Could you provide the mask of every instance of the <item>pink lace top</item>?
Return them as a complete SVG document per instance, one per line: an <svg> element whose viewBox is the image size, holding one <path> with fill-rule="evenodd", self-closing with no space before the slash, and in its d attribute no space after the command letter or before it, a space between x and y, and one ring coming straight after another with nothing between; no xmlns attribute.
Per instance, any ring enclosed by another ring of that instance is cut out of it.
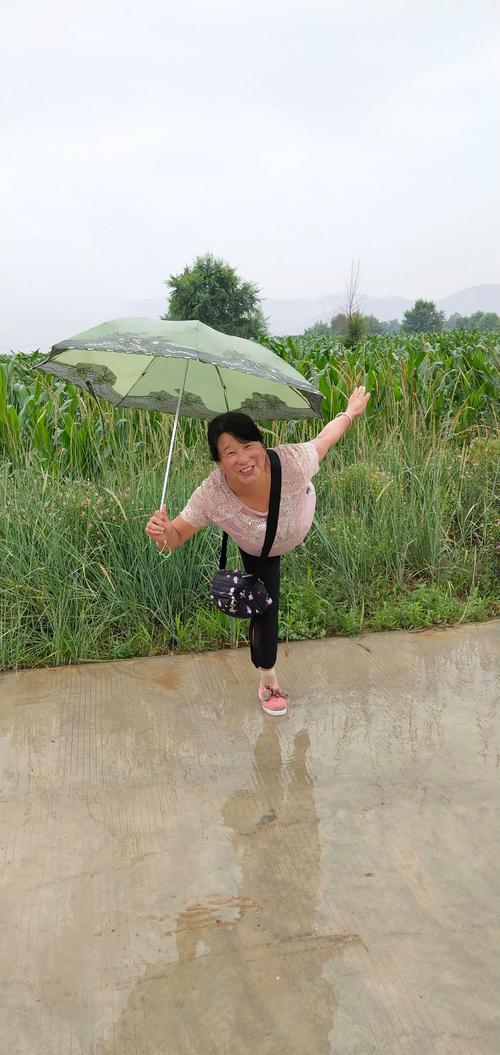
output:
<svg viewBox="0 0 500 1055"><path fill-rule="evenodd" d="M317 473L319 466L317 451L313 441L303 443L278 445L275 449L280 458L282 466L282 484L278 525L275 539L269 556L276 556L286 553L303 541L312 523L316 502L316 493L310 478ZM267 521L267 512L258 512L245 505L230 489L222 470L216 468L195 491L180 514L184 520L199 529L214 523L225 530L243 551L252 555L260 555L264 543Z"/></svg>

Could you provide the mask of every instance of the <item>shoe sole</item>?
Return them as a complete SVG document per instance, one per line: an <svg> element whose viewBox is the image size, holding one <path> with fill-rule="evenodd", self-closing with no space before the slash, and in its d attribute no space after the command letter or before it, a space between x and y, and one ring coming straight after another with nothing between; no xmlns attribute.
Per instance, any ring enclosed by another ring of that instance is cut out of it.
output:
<svg viewBox="0 0 500 1055"><path fill-rule="evenodd" d="M274 716L278 716L283 715L287 713L287 707L283 709L279 710L269 710L263 705L261 701L259 701L262 709L265 713Z"/></svg>

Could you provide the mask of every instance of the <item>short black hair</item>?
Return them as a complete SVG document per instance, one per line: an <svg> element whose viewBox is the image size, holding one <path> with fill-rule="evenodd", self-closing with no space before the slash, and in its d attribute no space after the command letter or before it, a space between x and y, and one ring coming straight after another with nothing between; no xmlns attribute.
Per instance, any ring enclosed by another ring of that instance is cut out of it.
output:
<svg viewBox="0 0 500 1055"><path fill-rule="evenodd" d="M218 439L224 433L229 433L239 440L249 442L258 441L265 445L262 434L251 417L241 412L234 411L221 414L211 420L208 427L207 436L212 460L218 462L220 458L218 448Z"/></svg>

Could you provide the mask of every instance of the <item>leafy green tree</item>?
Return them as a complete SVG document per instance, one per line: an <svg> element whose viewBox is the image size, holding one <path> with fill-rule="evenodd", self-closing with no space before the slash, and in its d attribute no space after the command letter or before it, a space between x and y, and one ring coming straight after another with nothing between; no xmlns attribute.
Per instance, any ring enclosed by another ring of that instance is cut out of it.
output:
<svg viewBox="0 0 500 1055"><path fill-rule="evenodd" d="M402 332L410 333L417 332L434 332L442 330L445 316L444 312L438 310L434 302L421 299L416 299L413 309L408 309L404 314L404 318L401 328Z"/></svg>
<svg viewBox="0 0 500 1055"><path fill-rule="evenodd" d="M464 328L468 329L468 317L464 316L457 312L454 312L448 319L445 324L445 328L449 330Z"/></svg>
<svg viewBox="0 0 500 1055"><path fill-rule="evenodd" d="M342 335L346 334L347 330L348 322L348 314L342 312L332 317L330 325L332 333L336 335Z"/></svg>
<svg viewBox="0 0 500 1055"><path fill-rule="evenodd" d="M364 315L358 312L348 315L344 312L340 312L331 319L330 323L319 321L304 331L304 335L313 339L322 336L337 336L346 337L356 343L364 334L390 334L399 332L401 325L398 320L382 321L371 315Z"/></svg>
<svg viewBox="0 0 500 1055"><path fill-rule="evenodd" d="M463 328L467 330L471 330L475 329L479 331L496 332L500 332L500 316L494 312L484 312L478 311L469 316L464 316L458 313L453 313L446 322L446 329L454 329Z"/></svg>
<svg viewBox="0 0 500 1055"><path fill-rule="evenodd" d="M359 343L367 331L365 324L365 318L361 312L358 311L340 312L331 319L331 326L332 334L342 336L344 345L350 348Z"/></svg>
<svg viewBox="0 0 500 1055"><path fill-rule="evenodd" d="M167 314L161 318L170 320L195 319L229 334L252 339L257 339L267 332L267 321L261 309L258 286L239 279L234 267L208 253L203 256L198 256L190 267L186 266L180 274L171 276L164 282L171 291Z"/></svg>
<svg viewBox="0 0 500 1055"><path fill-rule="evenodd" d="M473 329L496 332L500 331L500 316L494 312L477 312L470 316Z"/></svg>
<svg viewBox="0 0 500 1055"><path fill-rule="evenodd" d="M478 311L470 316L471 328L483 331L500 331L500 316L494 312L482 312Z"/></svg>
<svg viewBox="0 0 500 1055"><path fill-rule="evenodd" d="M346 347L351 348L355 347L362 339L366 332L364 316L359 312L354 312L348 316L346 333L343 339Z"/></svg>
<svg viewBox="0 0 500 1055"><path fill-rule="evenodd" d="M365 315L363 316L365 332L368 334L380 334L386 332L385 328L386 324L382 322L372 315Z"/></svg>
<svg viewBox="0 0 500 1055"><path fill-rule="evenodd" d="M398 319L394 319L382 323L383 328L383 332L389 334L396 334L400 332L401 328L401 324Z"/></svg>
<svg viewBox="0 0 500 1055"><path fill-rule="evenodd" d="M324 336L331 336L332 332L330 324L322 321L318 321L310 327L305 330L303 336L315 339Z"/></svg>
<svg viewBox="0 0 500 1055"><path fill-rule="evenodd" d="M364 334L374 334L395 333L399 332L401 325L397 319L386 322L378 319L372 315L366 315L359 312L355 312L349 316L344 313L340 313L332 319L331 327L334 333L355 335L360 334L358 341Z"/></svg>

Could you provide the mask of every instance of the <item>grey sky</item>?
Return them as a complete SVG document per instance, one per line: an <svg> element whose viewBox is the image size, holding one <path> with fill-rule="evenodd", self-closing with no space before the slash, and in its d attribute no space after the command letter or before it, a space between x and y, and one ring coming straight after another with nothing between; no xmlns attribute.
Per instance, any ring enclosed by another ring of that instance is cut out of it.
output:
<svg viewBox="0 0 500 1055"><path fill-rule="evenodd" d="M360 258L363 290L372 295L426 296L438 299L463 287L500 280L497 234L499 167L493 151L498 85L497 23L494 2L462 0L273 0L184 0L183 4L146 0L140 4L123 1L19 0L2 17L0 56L3 119L1 287L3 296L1 346L54 341L117 314L126 302L163 295L163 280L208 249L227 260L268 297L317 297L342 290L352 260Z"/></svg>

